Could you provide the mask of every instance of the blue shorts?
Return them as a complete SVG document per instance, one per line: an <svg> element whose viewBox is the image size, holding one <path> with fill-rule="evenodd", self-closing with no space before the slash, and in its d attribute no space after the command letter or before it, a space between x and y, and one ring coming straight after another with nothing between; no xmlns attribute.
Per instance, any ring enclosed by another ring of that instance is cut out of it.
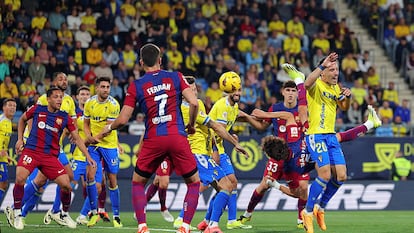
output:
<svg viewBox="0 0 414 233"><path fill-rule="evenodd" d="M74 175L74 181L78 181L80 178L82 174L86 182L86 174L87 162L85 161L73 160L72 164L72 168Z"/></svg>
<svg viewBox="0 0 414 233"><path fill-rule="evenodd" d="M220 162L219 166L224 174L227 176L231 174L235 174L233 166L229 157L226 153L222 153L224 154L220 154Z"/></svg>
<svg viewBox="0 0 414 233"><path fill-rule="evenodd" d="M111 149L93 146L88 146L88 151L92 159L94 159L98 166L98 168L97 173L102 171L100 164L101 159L103 159L104 163L104 168L106 172L113 174L117 174L119 170L119 164L118 149L116 148Z"/></svg>
<svg viewBox="0 0 414 233"><path fill-rule="evenodd" d="M197 167L199 172L199 175L200 179L204 186L207 186L216 180L219 180L226 175L224 173L219 167L210 156L201 154L194 154L195 159L197 163Z"/></svg>
<svg viewBox="0 0 414 233"><path fill-rule="evenodd" d="M312 160L318 164L318 167L322 167L326 165L346 165L345 159L342 150L338 141L335 134L314 134L306 136L306 140L307 148L310 154Z"/></svg>
<svg viewBox="0 0 414 233"><path fill-rule="evenodd" d="M3 182L8 181L8 163L6 162L0 162L0 182Z"/></svg>

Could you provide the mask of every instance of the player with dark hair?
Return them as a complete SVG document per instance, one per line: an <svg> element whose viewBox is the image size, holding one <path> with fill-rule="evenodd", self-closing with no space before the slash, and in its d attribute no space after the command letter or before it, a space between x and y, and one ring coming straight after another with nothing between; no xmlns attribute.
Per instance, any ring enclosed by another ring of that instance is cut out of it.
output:
<svg viewBox="0 0 414 233"><path fill-rule="evenodd" d="M150 232L146 222L145 208L147 203L145 193L145 184L166 157L169 157L176 173L184 178L187 185L187 193L184 199L184 213L182 226L178 229L177 233L189 233L190 224L198 204L200 181L195 159L190 149L185 129L192 135L195 131L194 125L198 111L198 100L180 72L170 72L160 69L161 59L160 49L155 44L145 44L140 51L140 62L146 71L145 75L131 83L128 89L122 110L118 118L101 132L105 134L119 128L127 123L132 115L137 103L146 115L146 129L141 149L138 155L135 170L132 179L133 204L138 223L138 233L146 233ZM189 104L189 122L185 127L180 107L183 95Z"/></svg>
<svg viewBox="0 0 414 233"><path fill-rule="evenodd" d="M14 211L9 207L6 208L5 213L10 226L20 230L24 229L24 221L21 213L22 201L24 193L24 186L27 178L36 167L49 179L55 181L61 188L60 194L62 202L63 210L61 214L61 219L69 228L76 228L76 223L71 218L68 212L70 204L72 187L71 189L70 180L63 165L59 162L58 157L60 148L59 139L65 128L69 131L76 144L85 155L89 165L95 167L96 163L90 156L83 141L78 135L75 124L71 117L65 112L60 110L63 97L63 91L56 87L51 87L47 92L48 106L35 105L28 109L21 117L18 124L18 140L15 145L17 154L21 154L16 169L16 179L13 191L14 203ZM33 119L31 130L26 142L23 141L23 132L29 119Z"/></svg>

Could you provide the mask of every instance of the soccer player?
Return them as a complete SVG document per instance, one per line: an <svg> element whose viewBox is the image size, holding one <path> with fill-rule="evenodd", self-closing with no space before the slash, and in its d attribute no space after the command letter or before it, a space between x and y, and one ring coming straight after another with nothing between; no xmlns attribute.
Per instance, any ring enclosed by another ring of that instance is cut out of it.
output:
<svg viewBox="0 0 414 233"><path fill-rule="evenodd" d="M239 114L238 102L240 101L241 90L241 81L239 76L237 73L230 71L221 75L219 82L221 86L221 89L226 91L228 95L218 100L213 106L209 113L210 118L223 126L229 132L236 121ZM228 205L228 216L227 229L247 229L251 228L251 225L245 225L237 220L237 179L230 159L224 150L223 140L219 135L216 139L215 149L218 154L218 158L212 158L218 161L219 167L224 171L226 179L229 179L232 185L231 189L232 191L230 197L227 201ZM207 213L204 220L198 224L198 228L202 231L204 227L207 227L207 223L212 216L208 215L215 213L207 211ZM207 232L211 232L208 229L216 226L218 219L208 222L208 225ZM238 84L229 89L225 90L225 82ZM216 204L216 200L210 202L210 206L214 206Z"/></svg>
<svg viewBox="0 0 414 233"><path fill-rule="evenodd" d="M348 110L350 103L351 91L347 88L340 89L338 82L339 69L338 66L338 55L335 53L330 53L324 60L320 62L319 66L305 79L304 86L307 91L307 97L309 117L309 129L307 130L306 143L312 160L316 162L317 177L310 187L306 207L302 213L302 217L304 221L304 227L307 233L313 233L313 212L318 197L321 193L320 206L316 205L317 220L319 225L322 230L326 230L326 226L324 220L324 209L326 205L346 179L346 163L339 143L335 135L335 126L337 107L344 111Z"/></svg>
<svg viewBox="0 0 414 233"><path fill-rule="evenodd" d="M196 97L181 73L164 71L160 69L161 59L160 49L155 44L145 44L140 51L140 62L147 74L131 83L128 89L122 110L119 116L113 123L108 125L102 133L105 134L126 124L132 115L137 103L146 115L146 129L141 149L137 157L136 165L132 180L133 204L138 223L138 233L149 233L150 231L146 223L146 216L145 209L146 205L145 184L161 163L167 156L171 159L175 172L183 177L187 185L187 191L184 201L184 216L182 225L176 233L187 233L198 203L200 181L195 160L190 149L185 128L192 135L195 131L194 127L198 109L198 102ZM189 103L189 123L185 127L180 107L183 95Z"/></svg>
<svg viewBox="0 0 414 233"><path fill-rule="evenodd" d="M8 152L8 148L10 140L12 133L12 122L14 115L16 111L16 101L11 98L9 99L4 99L2 108L3 112L0 116L0 141L2 142L0 145L0 200L2 200L6 189L8 185L8 163L9 159Z"/></svg>
<svg viewBox="0 0 414 233"><path fill-rule="evenodd" d="M248 156L246 150L238 144L238 139L227 132L226 128L219 123L212 120L206 113L204 103L198 99L199 109L196 121L196 133L188 136L192 152L196 160L200 178L202 185L200 188L200 193L207 189L211 185L216 189L217 193L215 197L215 202L212 210L211 223L211 227L204 226L205 232L222 232L218 226L219 219L230 197L232 190L232 185L229 179L225 178L225 174L211 157L212 153L212 145L213 141L212 136L212 131L213 131L222 138L232 143L238 152ZM189 104L185 99L181 106L182 114L183 112L184 123L189 122ZM191 76L186 76L186 79L196 96L197 94L197 89L195 83L195 78ZM178 227L182 224L183 210L182 210L179 217L174 222L174 227ZM239 87L242 85L238 82Z"/></svg>
<svg viewBox="0 0 414 233"><path fill-rule="evenodd" d="M38 201L43 191L47 184L47 178L40 171L39 173L36 168L35 170L29 178L25 187L25 194L23 201L22 216L25 217L28 212L32 210ZM52 219L61 225L66 225L61 219L60 203L61 203L59 192L60 194L60 188L61 187L57 186L55 200L52 209L47 212L44 218L44 223L49 224ZM76 119L75 104L71 96L70 96L65 93L64 94L60 110L67 112L72 119ZM57 72L53 74L53 80L52 85L59 88L64 92L67 88L68 83L66 74L62 72ZM60 141L61 148L58 156L59 160L65 168L70 180L73 180L73 172L66 155L63 151L62 147L63 135ZM48 104L47 95L45 94L39 98L37 105L47 106ZM25 131L25 138L30 131L31 124L31 120L28 121L27 128ZM62 134L65 135L66 133Z"/></svg>
<svg viewBox="0 0 414 233"><path fill-rule="evenodd" d="M110 91L111 81L109 77L99 77L96 81L96 95L92 96L85 104L84 109L84 132L88 142L92 144L88 146L88 150L94 160L98 161L98 168L95 177L88 177L87 188L89 201L91 208L93 214L87 224L88 227L94 226L100 218L97 212L97 194L101 189L101 184L103 177L101 159L103 162L104 168L109 180L109 191L113 214L113 226L118 228L123 226L121 222L119 213L120 201L120 194L117 182L117 174L119 170L118 141L118 136L116 130L102 137L99 134L104 127L112 123L119 114L120 106L116 99L109 95Z"/></svg>
<svg viewBox="0 0 414 233"><path fill-rule="evenodd" d="M69 131L76 144L85 155L90 166L96 166L95 162L90 156L85 146L83 141L78 135L75 124L71 117L65 112L60 110L63 97L63 91L56 87L51 87L47 92L48 106L35 105L28 109L21 117L18 124L18 140L15 145L17 154L21 154L16 169L16 179L13 191L14 203L14 210L7 206L5 212L9 224L15 228L20 230L24 229L24 222L21 213L22 201L24 193L24 186L27 178L36 167L49 179L55 181L61 188L60 196L62 201L63 209L61 218L69 228L76 228L76 224L71 218L68 212L70 204L72 187L71 189L70 180L63 165L59 162L58 157L60 148L59 139L65 128ZM24 145L23 136L24 129L29 119L33 119L32 126L29 137Z"/></svg>

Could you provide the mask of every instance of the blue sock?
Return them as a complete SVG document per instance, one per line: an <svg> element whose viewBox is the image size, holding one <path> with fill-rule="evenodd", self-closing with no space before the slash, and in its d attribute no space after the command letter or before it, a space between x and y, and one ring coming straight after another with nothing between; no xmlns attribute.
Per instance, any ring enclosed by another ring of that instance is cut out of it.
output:
<svg viewBox="0 0 414 233"><path fill-rule="evenodd" d="M183 218L184 214L184 209L182 208L179 215L180 218Z"/></svg>
<svg viewBox="0 0 414 233"><path fill-rule="evenodd" d="M52 213L56 213L60 212L61 201L60 194L61 189L59 185L57 185L56 190L56 194L52 209Z"/></svg>
<svg viewBox="0 0 414 233"><path fill-rule="evenodd" d="M22 207L22 216L25 217L27 216L28 212L32 211L38 202L42 193L36 192L35 192L35 194L30 197L25 201L23 206Z"/></svg>
<svg viewBox="0 0 414 233"><path fill-rule="evenodd" d="M37 191L38 193L39 187L32 181L31 181L27 183L24 189L24 196L22 202L23 205L25 205L28 200L33 196L34 196Z"/></svg>
<svg viewBox="0 0 414 233"><path fill-rule="evenodd" d="M228 204L228 219L229 221L234 220L236 220L237 216L237 190L233 190L229 199Z"/></svg>
<svg viewBox="0 0 414 233"><path fill-rule="evenodd" d="M216 193L210 201L209 206L206 212L205 219L209 221L210 221L213 209L215 199L217 195Z"/></svg>
<svg viewBox="0 0 414 233"><path fill-rule="evenodd" d="M120 200L120 194L118 186L114 187L116 188L109 188L110 198L112 206L113 217L114 216L119 216Z"/></svg>
<svg viewBox="0 0 414 233"><path fill-rule="evenodd" d="M91 181L87 182L87 189L88 197L90 204L91 210L93 211L97 211L98 191L97 193L96 182L94 181Z"/></svg>
<svg viewBox="0 0 414 233"><path fill-rule="evenodd" d="M343 183L334 179L330 179L326 186L326 189L322 195L320 202L320 204L319 202L321 208L325 208L330 199L331 199Z"/></svg>
<svg viewBox="0 0 414 233"><path fill-rule="evenodd" d="M306 210L308 213L312 213L316 201L319 196L323 191L325 188L328 182L319 177L317 177L314 182L312 182L309 192L308 199L306 205Z"/></svg>
<svg viewBox="0 0 414 233"><path fill-rule="evenodd" d="M223 213L224 209L229 201L230 197L229 193L227 191L223 190L221 190L216 196L215 200L214 201L214 205L211 216L211 221L218 222L219 222L220 218Z"/></svg>
<svg viewBox="0 0 414 233"><path fill-rule="evenodd" d="M1 201L4 195L5 191L6 190L0 189L0 201Z"/></svg>
<svg viewBox="0 0 414 233"><path fill-rule="evenodd" d="M82 208L80 212L81 215L87 216L89 211L91 210L89 198L87 196L84 201L83 207Z"/></svg>

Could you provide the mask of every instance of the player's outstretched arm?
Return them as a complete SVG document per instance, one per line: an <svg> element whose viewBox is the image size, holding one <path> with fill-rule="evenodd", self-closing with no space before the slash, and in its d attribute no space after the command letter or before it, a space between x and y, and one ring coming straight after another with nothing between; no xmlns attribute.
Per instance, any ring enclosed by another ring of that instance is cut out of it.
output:
<svg viewBox="0 0 414 233"><path fill-rule="evenodd" d="M257 119L256 117L249 115L246 113L240 110L239 111L239 116L236 121L240 121L247 122L256 129L262 131L268 128L270 124L269 123L264 121L261 119Z"/></svg>
<svg viewBox="0 0 414 233"><path fill-rule="evenodd" d="M269 118L279 118L285 120L286 120L286 125L295 125L296 123L294 116L292 113L284 111L276 112L266 112L262 110L258 109L254 109L256 110L253 110L252 115L253 116L260 119Z"/></svg>
<svg viewBox="0 0 414 233"><path fill-rule="evenodd" d="M269 178L266 180L266 184L269 185L269 186L279 190L283 193L294 198L299 198L298 196L291 192L290 188L286 186L280 184L277 180L273 180Z"/></svg>
<svg viewBox="0 0 414 233"><path fill-rule="evenodd" d="M237 151L243 154L247 159L249 156L249 155L245 149L240 145L237 138L229 134L225 127L218 123L212 120L210 120L208 124L208 126L212 128L220 137L228 141L234 145Z"/></svg>
<svg viewBox="0 0 414 233"><path fill-rule="evenodd" d="M98 135L103 134L101 135L105 136L113 130L115 130L127 124L132 115L134 110L135 109L130 106L126 105L124 105L118 117L110 124L109 124L105 127L102 130Z"/></svg>
<svg viewBox="0 0 414 233"><path fill-rule="evenodd" d="M314 85L316 81L320 76L322 72L325 68L330 69L328 68L334 65L336 66L336 63L338 58L338 54L334 53L331 53L325 58L321 65L314 69L314 71L310 74L309 74L304 83L305 89L310 89Z"/></svg>
<svg viewBox="0 0 414 233"><path fill-rule="evenodd" d="M342 88L342 90L341 94L346 97L341 100L337 100L338 107L343 111L347 111L349 109L351 100L351 92L349 88Z"/></svg>

